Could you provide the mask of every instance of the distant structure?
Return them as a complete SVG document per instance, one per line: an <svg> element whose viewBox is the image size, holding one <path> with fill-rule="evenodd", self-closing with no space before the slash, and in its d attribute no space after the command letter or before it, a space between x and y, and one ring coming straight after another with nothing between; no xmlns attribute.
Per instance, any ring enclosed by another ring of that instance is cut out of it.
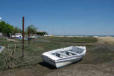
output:
<svg viewBox="0 0 114 76"><path fill-rule="evenodd" d="M38 38L38 35L36 34L30 34L30 38L29 36L30 39L34 39Z"/></svg>
<svg viewBox="0 0 114 76"><path fill-rule="evenodd" d="M55 36L53 35L43 35L46 36Z"/></svg>
<svg viewBox="0 0 114 76"><path fill-rule="evenodd" d="M22 34L20 33L15 33L17 34L10 36L13 38L22 39Z"/></svg>

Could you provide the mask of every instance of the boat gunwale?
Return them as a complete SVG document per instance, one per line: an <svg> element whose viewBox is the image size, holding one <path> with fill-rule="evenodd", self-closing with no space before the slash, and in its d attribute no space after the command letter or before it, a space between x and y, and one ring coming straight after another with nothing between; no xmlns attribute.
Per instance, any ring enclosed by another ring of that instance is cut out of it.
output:
<svg viewBox="0 0 114 76"><path fill-rule="evenodd" d="M69 46L71 47L66 47L65 49L68 48L76 47L80 48L80 47L84 47L83 52L79 54L80 53L76 53L76 55L71 55L70 57L70 55L63 58L59 57L55 55L53 55L51 54L58 51L56 50L62 50L65 48L62 48L50 51L44 53L48 53L50 55L45 54L47 55L43 55L46 56L52 60L55 61L63 60L74 57L79 57L85 55L86 51L86 47L84 46ZM54 57L58 59L51 58ZM71 50L70 52L72 52ZM83 48L81 48L81 49L82 49ZM54 52L53 53L53 51L54 51ZM74 51L74 53L75 53L75 52ZM51 56L53 57L50 57Z"/></svg>

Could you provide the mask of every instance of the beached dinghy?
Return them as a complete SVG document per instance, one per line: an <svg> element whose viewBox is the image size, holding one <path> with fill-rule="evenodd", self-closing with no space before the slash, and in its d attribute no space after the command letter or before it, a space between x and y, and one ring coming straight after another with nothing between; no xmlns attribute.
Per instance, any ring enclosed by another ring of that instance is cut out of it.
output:
<svg viewBox="0 0 114 76"><path fill-rule="evenodd" d="M0 47L0 54L4 49L6 47L1 46Z"/></svg>
<svg viewBox="0 0 114 76"><path fill-rule="evenodd" d="M84 46L72 46L64 48L63 48L50 51L46 52L45 51L42 55L43 60L48 63L56 67L57 68L59 68L72 63L77 61L83 58L83 57L86 53L86 47Z"/></svg>

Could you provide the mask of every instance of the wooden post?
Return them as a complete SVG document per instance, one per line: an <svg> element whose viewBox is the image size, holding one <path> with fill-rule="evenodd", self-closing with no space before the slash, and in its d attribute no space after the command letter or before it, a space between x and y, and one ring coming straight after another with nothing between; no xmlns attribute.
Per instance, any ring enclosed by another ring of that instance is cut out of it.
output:
<svg viewBox="0 0 114 76"><path fill-rule="evenodd" d="M24 15L22 18L22 57L24 57Z"/></svg>
<svg viewBox="0 0 114 76"><path fill-rule="evenodd" d="M29 27L28 30L28 44L30 44L30 36Z"/></svg>

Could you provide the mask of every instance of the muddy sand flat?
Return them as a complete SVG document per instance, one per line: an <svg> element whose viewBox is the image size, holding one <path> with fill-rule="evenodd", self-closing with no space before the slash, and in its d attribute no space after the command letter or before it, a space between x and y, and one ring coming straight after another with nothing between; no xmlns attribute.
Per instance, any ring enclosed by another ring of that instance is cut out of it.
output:
<svg viewBox="0 0 114 76"><path fill-rule="evenodd" d="M32 68L26 69L14 69L2 72L0 72L0 75L5 76L114 76L114 67L113 67L114 65L112 65L113 63L112 61L111 63L99 65L97 64L98 65L92 64L74 64L58 69L52 69L52 71L49 71L47 74L45 69L44 71L42 70L44 72L41 72L45 74L44 75L39 73L38 69L36 70Z"/></svg>
<svg viewBox="0 0 114 76"><path fill-rule="evenodd" d="M56 70L56 71L46 75L47 76L113 76L114 74L114 68L110 67L105 65L106 66L100 65L86 64L76 64L78 65L71 66L67 68L64 68Z"/></svg>

